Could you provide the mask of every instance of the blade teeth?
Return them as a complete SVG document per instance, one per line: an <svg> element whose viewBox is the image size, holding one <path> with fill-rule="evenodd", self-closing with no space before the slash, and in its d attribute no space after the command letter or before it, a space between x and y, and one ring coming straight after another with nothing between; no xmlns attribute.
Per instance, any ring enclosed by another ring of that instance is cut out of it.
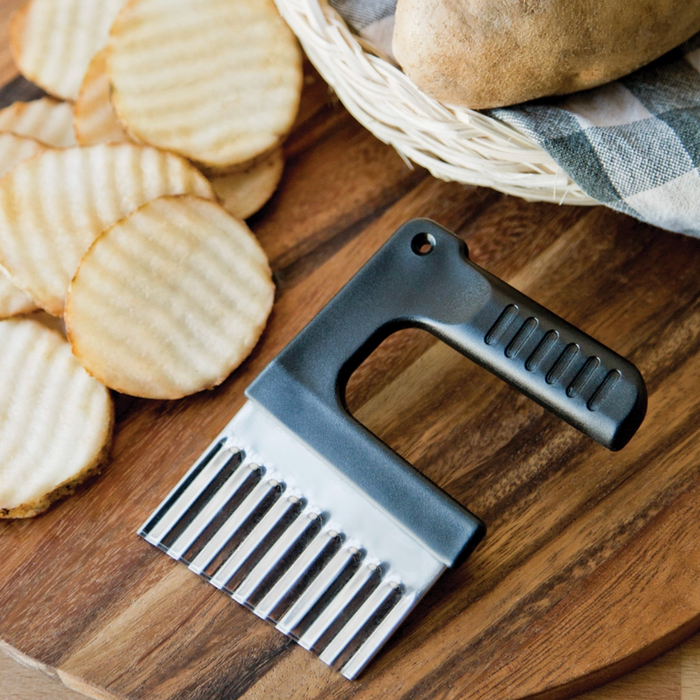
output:
<svg viewBox="0 0 700 700"><path fill-rule="evenodd" d="M231 595L238 602L243 603L252 602L254 594L259 591L261 586L275 570L279 562L297 546L303 542L304 535L308 533L309 529L317 526L321 516L316 511L303 511L291 524L250 572Z"/></svg>
<svg viewBox="0 0 700 700"><path fill-rule="evenodd" d="M377 572L378 567L371 563L359 567L352 577L319 616L299 639L299 644L309 650L313 648L337 618L339 618L343 610L371 579Z"/></svg>
<svg viewBox="0 0 700 700"><path fill-rule="evenodd" d="M221 587L236 574L261 544L274 527L299 503L298 498L292 497L281 497L265 515L246 538L217 570L215 575L210 581L215 585Z"/></svg>
<svg viewBox="0 0 700 700"><path fill-rule="evenodd" d="M392 582L379 585L370 595L329 643L320 655L321 660L331 666L341 653L360 632L364 625L368 623L390 596L396 592L398 585Z"/></svg>
<svg viewBox="0 0 700 700"><path fill-rule="evenodd" d="M354 679L362 670L409 613L416 601L416 596L404 594L370 634L366 638L354 653L341 668L341 673L350 680Z"/></svg>
<svg viewBox="0 0 700 700"><path fill-rule="evenodd" d="M226 543L230 541L238 532L251 515L259 508L266 497L275 492L281 492L282 486L276 479L260 481L218 529L214 535L196 556L194 560L190 563L189 568L197 574L201 574L208 565L214 560Z"/></svg>
<svg viewBox="0 0 700 700"><path fill-rule="evenodd" d="M239 466L230 478L226 480L224 484L213 493L201 510L191 522L169 547L169 554L176 558L181 558L227 503L248 480L252 476L258 479L262 477L262 468L255 464L247 464Z"/></svg>
<svg viewBox="0 0 700 700"><path fill-rule="evenodd" d="M351 561L359 555L359 551L354 547L349 546L338 550L312 583L285 613L277 625L277 629L285 634L290 635L317 603L323 595L338 578Z"/></svg>
<svg viewBox="0 0 700 700"><path fill-rule="evenodd" d="M332 530L320 533L311 541L300 555L278 580L269 591L255 607L254 612L264 619L270 617L273 611L288 593L321 557L322 553L338 539L338 533Z"/></svg>
<svg viewBox="0 0 700 700"><path fill-rule="evenodd" d="M347 678L355 678L415 605L418 595L404 592L400 583L383 581L380 563L369 559L356 543L343 543L344 535L323 525L327 515L304 503L303 499L285 492L285 484L276 478L263 478L265 467L245 461L245 453L221 439L199 460L143 526L138 534L181 561L189 550L199 549L187 566L263 618L277 617L277 629L295 638L302 647L319 653L321 661L339 668ZM205 571L214 564L216 568L210 576Z"/></svg>
<svg viewBox="0 0 700 700"><path fill-rule="evenodd" d="M215 444L195 465L168 496L139 532L146 539L157 547L166 535L170 532L181 516L193 505L196 500L217 475L236 457L242 457L242 451L235 447L224 445L228 442L224 439Z"/></svg>

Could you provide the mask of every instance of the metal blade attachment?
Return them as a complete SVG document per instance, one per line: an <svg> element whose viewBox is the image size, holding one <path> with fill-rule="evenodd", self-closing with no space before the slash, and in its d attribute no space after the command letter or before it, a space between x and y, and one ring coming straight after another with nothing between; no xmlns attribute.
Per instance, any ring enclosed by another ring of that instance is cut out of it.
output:
<svg viewBox="0 0 700 700"><path fill-rule="evenodd" d="M138 533L264 619L352 679L358 675L446 566L332 467L317 456L250 400L140 529Z"/></svg>

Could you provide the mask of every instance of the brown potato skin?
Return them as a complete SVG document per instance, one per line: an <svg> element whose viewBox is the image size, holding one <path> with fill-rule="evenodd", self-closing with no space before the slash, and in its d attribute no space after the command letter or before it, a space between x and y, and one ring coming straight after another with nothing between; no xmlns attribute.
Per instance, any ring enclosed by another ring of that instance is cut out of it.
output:
<svg viewBox="0 0 700 700"><path fill-rule="evenodd" d="M700 0L513 0L398 0L393 45L394 54L404 70L421 89L444 103L478 109L509 105L549 95L564 94L590 88L626 75L665 53L700 31Z"/></svg>

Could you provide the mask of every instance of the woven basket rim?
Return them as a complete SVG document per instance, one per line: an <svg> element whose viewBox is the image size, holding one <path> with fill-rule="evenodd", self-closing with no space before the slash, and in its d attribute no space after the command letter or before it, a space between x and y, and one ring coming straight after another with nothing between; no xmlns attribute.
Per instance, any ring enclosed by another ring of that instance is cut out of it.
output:
<svg viewBox="0 0 700 700"><path fill-rule="evenodd" d="M397 67L352 33L340 15L323 0L274 0L281 14L299 40L309 59L351 114L380 140L394 147L409 166L413 163L426 168L438 179L488 187L528 200L583 205L597 205L597 201L585 194L538 144L516 129L485 114L468 109L447 106L426 95Z"/></svg>

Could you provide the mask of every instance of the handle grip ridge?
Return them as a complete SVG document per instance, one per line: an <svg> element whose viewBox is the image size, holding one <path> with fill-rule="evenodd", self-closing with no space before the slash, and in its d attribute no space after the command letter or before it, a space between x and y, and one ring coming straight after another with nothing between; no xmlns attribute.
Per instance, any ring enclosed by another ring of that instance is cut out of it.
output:
<svg viewBox="0 0 700 700"><path fill-rule="evenodd" d="M442 329L445 341L520 390L562 419L609 449L618 450L628 443L645 417L647 398L646 389L642 376L633 364L588 335L487 272L470 263L474 271L488 281L490 288L489 297L477 314L465 324Z"/></svg>

